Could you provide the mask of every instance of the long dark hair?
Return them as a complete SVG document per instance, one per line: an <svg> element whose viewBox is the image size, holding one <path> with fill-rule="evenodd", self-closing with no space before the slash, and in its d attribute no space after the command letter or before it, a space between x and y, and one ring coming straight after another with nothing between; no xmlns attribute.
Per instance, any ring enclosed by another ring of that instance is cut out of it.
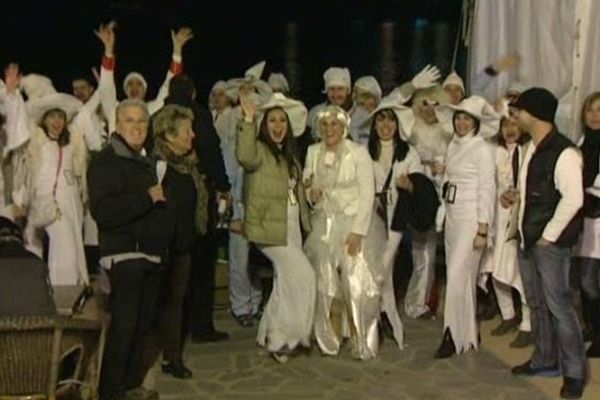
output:
<svg viewBox="0 0 600 400"><path fill-rule="evenodd" d="M65 111L59 108L53 108L46 111L43 115L40 122L40 126L45 133L48 138L57 142L60 147L64 147L70 143L70 132L68 129L68 121L67 116ZM45 125L45 119L52 113L56 113L61 114L64 120L64 126L57 139L51 138Z"/></svg>
<svg viewBox="0 0 600 400"><path fill-rule="evenodd" d="M381 143L376 129L376 125L375 121L378 116L381 115L391 118L396 122L396 128L393 139L394 143L394 160L401 161L405 158L409 150L409 144L400 137L399 126L399 122L395 113L392 109L382 109L375 114L370 128L370 133L368 143L368 150L370 155L373 160L378 161L381 154Z"/></svg>
<svg viewBox="0 0 600 400"><path fill-rule="evenodd" d="M296 166L296 147L291 124L288 114L280 107L274 107L265 111L264 115L259 128L258 140L265 144L278 163L282 159L286 161L290 177L299 178L299 172ZM287 131L280 148L271 138L267 128L267 121L269 114L274 110L279 110L283 111L287 122Z"/></svg>

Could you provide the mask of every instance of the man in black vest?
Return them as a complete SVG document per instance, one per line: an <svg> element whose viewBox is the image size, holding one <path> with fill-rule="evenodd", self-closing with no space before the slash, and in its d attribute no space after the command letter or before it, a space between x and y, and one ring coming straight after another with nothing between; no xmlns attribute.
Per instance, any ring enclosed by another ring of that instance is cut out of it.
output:
<svg viewBox="0 0 600 400"><path fill-rule="evenodd" d="M580 398L583 392L586 376L586 366L581 331L569 291L570 248L576 241L581 229L581 209L583 202L582 173L582 159L577 149L570 140L558 132L553 122L558 102L554 95L542 88L532 88L522 93L511 109L522 131L531 134L532 143L526 151L519 178L519 221L520 247L518 256L525 293L531 312L532 335L535 343L533 355L527 362L512 369L513 374L532 376L559 376L562 370L564 382L560 392L561 398L572 399ZM515 202L517 194L513 191L502 194L503 205Z"/></svg>

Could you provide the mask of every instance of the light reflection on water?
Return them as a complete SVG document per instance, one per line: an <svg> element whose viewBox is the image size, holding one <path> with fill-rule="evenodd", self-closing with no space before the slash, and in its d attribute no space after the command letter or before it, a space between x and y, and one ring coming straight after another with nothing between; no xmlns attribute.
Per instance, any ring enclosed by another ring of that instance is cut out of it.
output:
<svg viewBox="0 0 600 400"><path fill-rule="evenodd" d="M447 22L430 23L418 19L417 22L409 23L386 22L370 25L360 21L350 25L348 34L341 40L337 37L329 37L325 35L319 38L320 42L314 45L302 45L313 32L305 32L312 28L290 22L285 25L283 35L283 70L291 85L293 94L302 99L310 105L323 101L324 97L321 91L323 87L322 74L329 66L344 66L350 69L353 82L362 75L372 75L377 78L385 94L398 85L408 80L424 66L431 63L437 65L444 74L449 73L455 37L455 27Z"/></svg>

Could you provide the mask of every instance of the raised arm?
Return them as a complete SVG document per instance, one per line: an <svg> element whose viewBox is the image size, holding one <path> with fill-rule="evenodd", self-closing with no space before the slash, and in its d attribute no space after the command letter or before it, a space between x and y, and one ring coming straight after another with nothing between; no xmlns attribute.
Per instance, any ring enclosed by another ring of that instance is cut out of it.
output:
<svg viewBox="0 0 600 400"><path fill-rule="evenodd" d="M241 166L247 171L253 171L259 167L261 160L257 144L257 130L255 118L256 118L256 107L247 95L241 95L240 102L244 118L239 121L237 126L236 147L236 156Z"/></svg>
<svg viewBox="0 0 600 400"><path fill-rule="evenodd" d="M171 35L173 50L172 61L168 70L164 81L160 88L158 93L155 99L146 104L151 115L163 107L165 98L168 96L170 79L175 76L181 74L183 70L182 57L182 50L186 43L194 37L191 29L187 27L182 27L176 32L171 29Z"/></svg>
<svg viewBox="0 0 600 400"><path fill-rule="evenodd" d="M113 133L116 127L116 119L115 112L117 104L117 99L115 82L114 78L115 60L114 54L115 34L114 30L116 23L113 21L106 25L100 25L99 29L95 32L96 36L100 39L104 46L104 53L102 58L99 82L97 91L101 105L109 126L109 134Z"/></svg>

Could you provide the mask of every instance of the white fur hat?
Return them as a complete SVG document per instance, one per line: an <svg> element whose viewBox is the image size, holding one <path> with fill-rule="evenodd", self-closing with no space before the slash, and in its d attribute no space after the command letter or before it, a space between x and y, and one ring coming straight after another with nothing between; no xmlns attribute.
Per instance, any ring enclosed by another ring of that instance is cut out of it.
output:
<svg viewBox="0 0 600 400"><path fill-rule="evenodd" d="M358 88L376 97L378 101L382 99L382 91L380 86L378 82L375 77L371 76L363 76L355 81L354 86L355 89Z"/></svg>
<svg viewBox="0 0 600 400"><path fill-rule="evenodd" d="M489 104L482 96L473 95L464 99L457 105L450 104L441 106L436 109L436 115L446 131L450 132L454 131L453 119L456 112L461 111L468 114L480 122L479 134L485 138L489 138L493 136L498 132L500 123L501 115L496 112L491 104Z"/></svg>
<svg viewBox="0 0 600 400"><path fill-rule="evenodd" d="M67 122L69 122L81 108L83 104L80 100L73 96L65 93L54 93L30 100L25 103L26 110L29 118L37 124L39 124L44 114L48 111L54 109L60 109L65 112L67 118Z"/></svg>
<svg viewBox="0 0 600 400"><path fill-rule="evenodd" d="M263 117L265 112L270 109L276 107L280 107L285 111L289 118L293 135L297 137L303 134L305 130L308 112L306 107L302 102L289 98L280 93L274 93L270 98L259 107L261 114L259 118L259 124Z"/></svg>
<svg viewBox="0 0 600 400"><path fill-rule="evenodd" d="M345 68L337 67L329 67L323 75L325 88L322 93L326 93L328 88L332 86L342 86L351 89L351 77L349 69Z"/></svg>
<svg viewBox="0 0 600 400"><path fill-rule="evenodd" d="M32 100L43 97L47 95L56 93L56 89L55 89L51 80L47 77L42 75L36 74L28 74L21 79L21 86L28 98L28 100Z"/></svg>
<svg viewBox="0 0 600 400"><path fill-rule="evenodd" d="M278 91L289 92L290 88L287 80L284 74L280 73L271 73L269 76L268 81L267 81L269 85L273 90L274 91Z"/></svg>
<svg viewBox="0 0 600 400"><path fill-rule="evenodd" d="M128 73L123 82L123 90L126 90L127 84L128 84L130 80L135 79L140 80L144 86L144 90L147 90L148 84L147 86L147 82L143 76L143 75L137 72L133 71L133 72Z"/></svg>
<svg viewBox="0 0 600 400"><path fill-rule="evenodd" d="M462 78L454 71L447 76L442 85L443 89L444 88L448 85L456 85L460 87L462 89L463 93L466 93L464 82Z"/></svg>

